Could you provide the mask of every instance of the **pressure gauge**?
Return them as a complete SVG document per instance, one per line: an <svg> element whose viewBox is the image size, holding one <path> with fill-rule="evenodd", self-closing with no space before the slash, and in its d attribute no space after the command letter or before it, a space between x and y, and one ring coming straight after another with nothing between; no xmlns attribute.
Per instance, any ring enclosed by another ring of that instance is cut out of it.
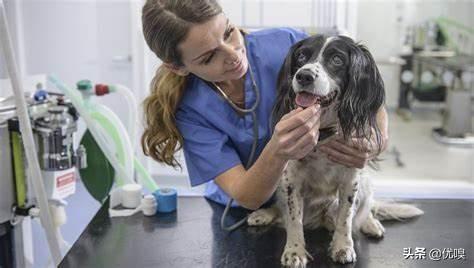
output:
<svg viewBox="0 0 474 268"><path fill-rule="evenodd" d="M410 83L412 82L414 77L413 72L409 70L404 70L406 71L403 71L401 75L401 79L403 83Z"/></svg>
<svg viewBox="0 0 474 268"><path fill-rule="evenodd" d="M421 81L426 84L428 84L432 82L434 77L433 73L430 71L424 71L421 75Z"/></svg>
<svg viewBox="0 0 474 268"><path fill-rule="evenodd" d="M454 74L450 71L445 71L442 75L442 79L445 86L449 86L452 85L454 77Z"/></svg>

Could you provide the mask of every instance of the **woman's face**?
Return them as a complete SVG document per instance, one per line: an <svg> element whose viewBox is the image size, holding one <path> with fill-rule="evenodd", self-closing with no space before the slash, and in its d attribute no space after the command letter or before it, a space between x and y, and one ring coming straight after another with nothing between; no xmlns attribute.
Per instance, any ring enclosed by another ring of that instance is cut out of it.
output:
<svg viewBox="0 0 474 268"><path fill-rule="evenodd" d="M183 71L192 73L205 80L212 82L218 82L230 80L236 80L242 78L247 71L248 65L243 37L239 30L229 22L229 20L222 14L218 14L206 23L193 25L185 40L178 45L178 48L181 53L184 66L179 68Z"/></svg>

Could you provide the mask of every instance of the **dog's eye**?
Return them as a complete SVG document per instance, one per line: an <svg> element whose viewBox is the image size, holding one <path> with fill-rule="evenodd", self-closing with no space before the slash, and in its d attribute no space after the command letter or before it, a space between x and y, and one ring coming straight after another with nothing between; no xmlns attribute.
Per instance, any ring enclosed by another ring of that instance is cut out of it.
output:
<svg viewBox="0 0 474 268"><path fill-rule="evenodd" d="M336 57L335 55L332 59L332 63L337 66L339 66L343 65L343 61L341 57L336 55Z"/></svg>
<svg viewBox="0 0 474 268"><path fill-rule="evenodd" d="M299 53L296 59L298 67L299 66L301 66L305 64L307 60L307 58L305 54L303 53Z"/></svg>

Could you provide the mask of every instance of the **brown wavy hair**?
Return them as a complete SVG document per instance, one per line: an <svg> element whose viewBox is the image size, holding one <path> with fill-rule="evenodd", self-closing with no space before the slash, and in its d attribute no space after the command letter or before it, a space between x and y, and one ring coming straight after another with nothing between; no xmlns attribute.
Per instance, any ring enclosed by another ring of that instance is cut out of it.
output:
<svg viewBox="0 0 474 268"><path fill-rule="evenodd" d="M147 0L142 10L142 23L143 33L147 44L157 57L163 61L179 67L183 65L178 45L183 41L193 25L203 23L223 12L216 0ZM141 138L142 149L145 155L150 156L157 161L161 162L176 168L181 166L174 156L176 151L181 150L183 143L183 138L176 127L175 112L185 90L187 77L177 75L162 65L158 68L150 86L150 95L143 101L145 122L144 132Z"/></svg>

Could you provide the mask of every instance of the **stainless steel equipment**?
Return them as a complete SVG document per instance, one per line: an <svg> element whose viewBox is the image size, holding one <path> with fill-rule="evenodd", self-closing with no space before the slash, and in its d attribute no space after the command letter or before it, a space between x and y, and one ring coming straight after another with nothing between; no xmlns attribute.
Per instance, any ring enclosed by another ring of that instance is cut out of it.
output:
<svg viewBox="0 0 474 268"><path fill-rule="evenodd" d="M77 129L76 123L67 112L68 108L61 105L49 107L48 110L48 114L45 116L35 120L34 129L37 136L38 153L39 155L41 169L46 170L64 170L72 167L74 162L73 156L74 154L72 143L72 135Z"/></svg>
<svg viewBox="0 0 474 268"><path fill-rule="evenodd" d="M45 100L35 101L32 97L28 99L29 106L28 107L32 123L33 130L35 134L35 140L41 169L44 175L44 181L49 199L61 199L74 192L75 187L71 187L71 183L75 183L74 175L74 168L80 168L85 166L85 150L81 147L75 152L73 148L73 135L77 130L77 115L71 104L64 101L63 96L54 96ZM0 123L2 134L2 150L6 153L1 156L5 158L2 162L2 170L7 171L2 173L2 190L6 181L15 182L16 177L15 170L15 159L21 159L21 156L15 158L15 154L20 153L12 150L14 133L18 133L21 142L21 135L15 114L15 107L7 100L3 101L0 107ZM67 179L57 177L64 175L66 171L70 174ZM69 190L65 191L63 188L69 184ZM19 193L18 185L14 192ZM2 209L1 216L6 212Z"/></svg>
<svg viewBox="0 0 474 268"><path fill-rule="evenodd" d="M60 94L53 94L46 98L35 98L27 95L28 111L31 120L43 181L48 199L53 200L60 200L75 192L75 169L85 167L85 151L82 146L75 151L73 147L73 136L77 129L77 123L78 116L71 104ZM31 179L27 179L27 167L24 161L24 151L13 98L5 98L0 101L0 218L0 228L5 231L0 236L0 254L5 253L6 258L15 259L16 266L21 267L23 255L17 252L23 252L23 244L21 240L23 233L21 225L17 225L19 216L30 216L30 211L35 205L35 197L29 192ZM10 267L11 262L1 263L1 264ZM12 245L2 247L8 244Z"/></svg>
<svg viewBox="0 0 474 268"><path fill-rule="evenodd" d="M441 127L433 129L433 136L435 140L444 144L461 145L474 145L474 131L472 122L474 85L474 56L468 55L459 55L447 57L433 57L429 55L419 54L414 56L414 62L418 65L428 66L432 69L438 70L437 76L440 81L446 88L445 106L443 112Z"/></svg>

